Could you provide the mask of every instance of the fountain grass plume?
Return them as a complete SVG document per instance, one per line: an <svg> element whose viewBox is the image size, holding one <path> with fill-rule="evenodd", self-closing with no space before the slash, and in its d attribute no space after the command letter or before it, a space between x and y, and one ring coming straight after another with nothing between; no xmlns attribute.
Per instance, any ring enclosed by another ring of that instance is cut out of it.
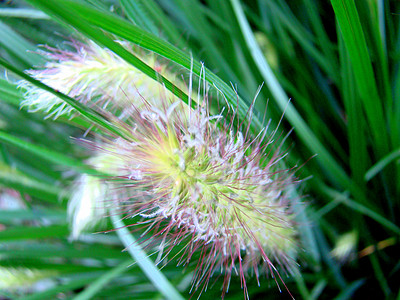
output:
<svg viewBox="0 0 400 300"><path fill-rule="evenodd" d="M158 106L160 97L166 99L172 97L170 92L165 90L161 84L153 80L119 57L109 50L101 47L91 41L81 42L77 40L71 39L69 45L72 50L65 50L45 46L41 53L49 59L43 68L26 71L29 75L51 87L64 93L89 106L98 110L112 112L122 119L127 115L132 102L137 109L145 102ZM105 202L110 187L102 179L86 174L82 174L77 177L71 190L71 197L67 207L72 231L70 236L75 240L83 231L93 229L106 213ZM61 116L73 116L75 112L73 108L54 95L37 87L26 81L20 81L19 86L25 90L24 99L21 103L21 107L26 106L30 112L42 111L50 118L56 119ZM176 76L167 70L166 66L158 61L155 56L138 49L126 42L119 42L127 49L133 52L148 64L168 78L182 85L182 81L176 80ZM100 171L107 173L111 163L115 162L115 158L100 154L96 153L87 163Z"/></svg>
<svg viewBox="0 0 400 300"><path fill-rule="evenodd" d="M250 125L244 128L234 126L235 118L227 119L220 114L210 115L205 83L198 84L205 88L198 106L193 109L167 92L157 82L152 81L109 51L90 42L86 45L73 41L75 52L49 48L48 55L51 59L42 70L32 70L28 72L37 79L101 111L116 126L120 126L127 135L123 137L102 137L101 142L88 142L97 153L89 162L99 170L105 169L115 176L100 179L83 174L78 180L69 204L69 213L72 219L74 238L107 212L107 205L117 205L117 210L141 219L135 224L144 228L143 239L146 233L151 233L153 244L158 243L158 263L167 262L175 249L179 249L178 264L196 263L192 289L201 294L207 287L213 274L221 271L224 277L222 296L228 291L232 274L239 274L246 299L248 298L246 276L252 272L258 280L263 273L272 275L278 284L279 268L286 272L295 268L297 231L288 190L296 181L294 175L295 169L280 169L280 162L286 155L281 143L274 142L276 130L270 131L267 127L254 137L249 132ZM30 110L43 110L51 117L56 118L62 115L73 115L73 109L54 96L24 82L20 84L28 90L23 105L29 106ZM111 193L109 186L114 186Z"/></svg>
<svg viewBox="0 0 400 300"><path fill-rule="evenodd" d="M130 128L129 136L108 141L103 151L108 155L115 156L121 164L115 182L121 181L121 189L128 191L129 197L113 197L119 200L120 209L132 217L142 217L136 225L144 227L146 233L151 233L152 240L158 242L159 263L165 260L178 244L183 246L177 263L188 264L198 254L192 290L201 292L206 289L213 274L220 271L224 274L223 295L227 292L232 274L236 273L240 276L245 295L247 297L246 275L251 272L258 278L264 273L272 274L276 278L280 278L276 265L285 272L295 268L297 230L287 189L296 182L294 175L295 169L281 170L278 163L286 155L274 140L275 131L268 134L267 127L255 137L250 137L248 128L243 132L234 128L233 120L226 122L222 115L210 116L206 99L203 104L183 115L180 101L170 105L154 107L148 103L133 111L128 121L117 120L124 129ZM91 143L97 148L102 148L101 144Z"/></svg>
<svg viewBox="0 0 400 300"><path fill-rule="evenodd" d="M74 50L65 50L45 46L41 53L50 60L41 68L25 71L32 77L61 92L91 107L100 107L116 113L115 107L122 108L132 101L138 106L142 103L141 99L145 98L147 102L157 102L164 90L161 84L153 80L106 48L101 47L91 41L82 42L72 39L69 44ZM21 103L21 107L27 106L30 112L42 111L50 118L56 119L61 116L72 116L75 109L54 95L37 87L26 81L20 81L19 86L25 90L24 99ZM137 55L147 64L171 80L177 81L175 76L167 70L166 65L161 63L156 59L154 54L150 54L136 48L126 42L119 42L127 49ZM121 111L117 112L123 115L127 112Z"/></svg>

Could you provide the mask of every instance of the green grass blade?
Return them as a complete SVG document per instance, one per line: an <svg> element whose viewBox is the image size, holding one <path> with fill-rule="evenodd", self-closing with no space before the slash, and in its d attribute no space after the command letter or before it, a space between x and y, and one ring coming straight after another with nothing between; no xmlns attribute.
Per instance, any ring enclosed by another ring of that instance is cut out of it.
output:
<svg viewBox="0 0 400 300"><path fill-rule="evenodd" d="M163 11L154 0L141 0L147 8L149 12L152 16L155 21L157 21L158 27L162 29L167 37L169 37L169 41L180 49L184 49L188 48L187 41L182 36L182 35L177 28L175 23L170 20Z"/></svg>
<svg viewBox="0 0 400 300"><path fill-rule="evenodd" d="M4 79L0 78L0 101L3 101L15 106L19 107L20 103L20 99L21 100L23 96L21 91L17 89L16 85L11 83Z"/></svg>
<svg viewBox="0 0 400 300"><path fill-rule="evenodd" d="M130 20L136 25L156 35L160 32L159 31L156 27L153 22L148 15L148 13L142 2L143 1L133 0L121 0L119 1L121 5L121 6Z"/></svg>
<svg viewBox="0 0 400 300"><path fill-rule="evenodd" d="M131 259L130 259L123 262L114 268L107 272L102 275L89 285L81 292L72 299L77 300L86 300L93 299L94 296L109 282L121 274L128 270L128 268L132 263Z"/></svg>
<svg viewBox="0 0 400 300"><path fill-rule="evenodd" d="M380 172L388 165L399 157L400 157L400 149L396 149L384 157L375 164L366 172L364 177L365 181L369 181L370 180Z"/></svg>
<svg viewBox="0 0 400 300"><path fill-rule="evenodd" d="M325 288L327 285L327 281L324 279L320 279L313 288L310 295L310 299L318 299L323 292Z"/></svg>
<svg viewBox="0 0 400 300"><path fill-rule="evenodd" d="M13 146L42 158L52 163L53 163L69 167L75 170L93 175L102 175L101 173L91 168L83 163L79 161L64 155L56 151L51 150L47 148L30 143L15 137L7 133L0 131L0 142Z"/></svg>
<svg viewBox="0 0 400 300"><path fill-rule="evenodd" d="M350 180L346 174L337 163L313 133L291 103L288 103L289 99L273 73L268 63L264 57L255 39L252 31L246 19L240 4L238 0L231 0L235 12L243 32L248 47L259 70L266 82L274 97L282 111L285 111L285 116L295 128L295 132L299 135L311 151L318 154L317 158L321 164L329 174L344 186L348 186Z"/></svg>
<svg viewBox="0 0 400 300"><path fill-rule="evenodd" d="M331 0L332 5L343 37L345 46L348 52L353 69L356 82L361 96L364 109L366 113L369 124L374 140L373 146L379 158L388 153L389 140L387 134L387 129L385 124L383 111L371 62L363 31L354 1L342 0Z"/></svg>
<svg viewBox="0 0 400 300"><path fill-rule="evenodd" d="M202 4L198 1L194 0L175 0L178 4L183 13L184 17L187 19L194 29L196 38L199 40L201 45L205 48L204 55L206 55L206 59L219 69L222 77L231 80L235 83L239 81L237 77L233 71L230 65L224 58L220 51L212 39L213 29L207 21L202 9L201 8Z"/></svg>
<svg viewBox="0 0 400 300"><path fill-rule="evenodd" d="M156 24L159 31L161 30L162 35L165 35L171 43L175 45L181 49L187 48L188 46L185 40L183 39L181 34L174 23L170 21L170 20L154 0L135 0L140 2L148 13L151 18Z"/></svg>
<svg viewBox="0 0 400 300"><path fill-rule="evenodd" d="M122 218L114 213L116 212L111 212L111 219L115 228L117 229L117 233L127 250L135 260L149 279L154 285L167 299L174 300L182 300L184 299L171 283L167 279L161 271L156 267L152 261L148 256L137 243L121 219Z"/></svg>
<svg viewBox="0 0 400 300"><path fill-rule="evenodd" d="M339 45L340 62L342 69L341 68L342 87L341 85L342 96L347 117L347 133L349 144L349 159L351 171L351 175L353 179L360 187L364 187L363 177L367 168L368 161L367 144L367 138L365 134L361 134L364 130L366 123L364 118L359 116L362 109L362 105L360 97L355 87L355 80L353 71L351 67L350 59L347 51L345 50L342 37L338 35Z"/></svg>
<svg viewBox="0 0 400 300"><path fill-rule="evenodd" d="M65 224L63 225L55 225L36 227L25 227L27 226L20 227L16 227L6 228L6 230L0 231L0 241L5 242L20 240L27 240L38 239L53 238L66 237L69 233L69 227Z"/></svg>
<svg viewBox="0 0 400 300"><path fill-rule="evenodd" d="M0 222L4 224L20 222L33 221L40 219L45 219L52 223L62 224L66 223L67 219L66 212L62 210L54 210L38 208L34 210L18 209L5 211L5 210L0 211Z"/></svg>
<svg viewBox="0 0 400 300"><path fill-rule="evenodd" d="M332 66L332 61L326 59L318 49L313 45L314 37L310 37L310 35L303 27L299 21L295 19L295 17L287 12L283 12L279 7L279 6L272 1L264 0L276 16L281 24L283 24L288 30L297 40L299 43L310 55L329 76L332 80L336 82L338 81L337 77L336 67Z"/></svg>
<svg viewBox="0 0 400 300"><path fill-rule="evenodd" d="M368 256L373 268L375 275L375 277L379 283L382 290L386 298L386 300L391 293L391 290L388 283L386 276L383 271L376 253L374 252Z"/></svg>
<svg viewBox="0 0 400 300"><path fill-rule="evenodd" d="M389 70L387 50L387 43L391 42L387 40L385 22L383 8L386 4L383 4L384 0L376 0L378 1L368 3L364 1L357 3L357 11L358 9L360 19L366 39L368 39L367 44L371 60L375 65L380 67L374 69L376 81L378 89L381 93L381 102L385 105L383 106L386 111L386 117L390 117L393 109L393 100L391 95Z"/></svg>
<svg viewBox="0 0 400 300"><path fill-rule="evenodd" d="M305 9L308 15L314 31L318 40L318 45L320 46L323 53L325 57L324 59L330 61L330 66L336 69L334 73L336 73L339 71L336 68L337 63L337 59L334 50L334 45L330 40L327 32L322 21L323 16L319 15L318 6L313 0L303 0Z"/></svg>
<svg viewBox="0 0 400 300"><path fill-rule="evenodd" d="M51 242L46 242L45 240L38 243L34 243L30 241L20 241L6 244L3 242L0 246L0 254L4 257L8 257L11 259L43 259L56 258L71 259L88 258L105 260L110 259L128 259L129 255L118 250L113 247L109 247L105 244L101 247L95 244L89 246L80 244L76 246L68 243L69 247L65 247L65 244L55 244ZM29 248L29 251L25 250Z"/></svg>
<svg viewBox="0 0 400 300"><path fill-rule="evenodd" d="M44 63L45 59L38 54L31 52L37 50L35 46L33 45L20 35L4 23L0 21L0 45L5 49L21 63L25 68L29 68L34 65L38 65Z"/></svg>
<svg viewBox="0 0 400 300"><path fill-rule="evenodd" d="M310 293L305 283L303 276L298 272L294 275L294 279L299 292L303 300L304 299L311 299Z"/></svg>
<svg viewBox="0 0 400 300"><path fill-rule="evenodd" d="M343 300L352 299L352 297L355 291L361 287L365 282L365 280L364 279L360 279L355 281L350 284L344 289L342 291L334 300Z"/></svg>
<svg viewBox="0 0 400 300"><path fill-rule="evenodd" d="M375 211L351 199L346 195L333 190L327 187L323 187L324 192L331 197L334 198L355 211L361 214L369 217L374 220L378 223L387 228L391 230L396 234L400 235L400 227L390 221Z"/></svg>
<svg viewBox="0 0 400 300"><path fill-rule="evenodd" d="M26 193L30 195L51 203L58 203L61 199L62 190L56 186L50 185L29 177L5 165L0 162L0 186L2 185L6 187L14 189L22 193Z"/></svg>
<svg viewBox="0 0 400 300"><path fill-rule="evenodd" d="M55 299L56 295L69 292L84 286L87 284L91 283L96 278L97 274L90 274L92 275L85 277L87 278L80 278L68 281L68 283L60 285L57 285L56 287L39 292L35 293L31 295L18 298L16 299L19 300L36 300L51 299Z"/></svg>

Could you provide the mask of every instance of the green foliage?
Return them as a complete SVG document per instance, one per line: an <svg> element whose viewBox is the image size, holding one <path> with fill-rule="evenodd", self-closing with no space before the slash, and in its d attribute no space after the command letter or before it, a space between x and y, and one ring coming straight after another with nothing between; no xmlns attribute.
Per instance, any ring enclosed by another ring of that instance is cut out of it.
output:
<svg viewBox="0 0 400 300"><path fill-rule="evenodd" d="M137 263L122 249L135 239L125 232L118 237L115 232L85 235L78 241L70 241L65 207L73 177L82 172L103 176L83 163L89 154L69 137L81 137L90 123L96 130L119 136L125 134L96 111L26 75L23 71L43 64L46 60L37 50L37 44L61 45L67 36L85 37L109 49L153 79L163 82L166 88L188 103L188 95L124 48L115 39L126 40L155 53L187 79L191 70L196 77L205 76L207 83L224 94L227 106L226 115L236 109L240 121L249 122L247 114L250 107L254 107L251 123L251 131L256 134L270 118L273 127L280 123L280 131L295 130L285 141L290 149L288 167L306 162L297 176L310 179L301 184L302 191L293 191L294 198L307 195L297 206L301 253L299 260L301 273L284 278L288 288L297 299L349 299L359 297L392 299L399 295L398 286L399 269L400 169L399 159L400 135L400 2L387 0L367 1L341 0L322 1L304 0L289 1L271 0L119 0L25 0L0 3L0 64L3 68L0 87L0 270L32 272L38 278L29 277L29 286L0 291L1 297L28 299L53 299L57 297L84 299L153 299L171 293L189 298L190 280L194 266L176 267L172 261L159 272L151 257ZM40 113L32 114L18 107L24 92L15 85L20 77L56 95L79 111L80 115L72 120L60 118L56 121L45 119ZM249 296L276 299L278 291L272 278L262 278L261 288L255 280L249 279ZM331 253L342 235L355 231L358 238L349 255L339 261ZM227 298L243 298L240 282L233 277ZM203 293L204 299L218 297L222 279L215 276L216 283ZM2 209L10 196L18 206L13 210ZM129 254L143 256L143 249L134 247ZM262 82L265 83L253 105L253 98ZM111 220L107 228L114 228Z"/></svg>

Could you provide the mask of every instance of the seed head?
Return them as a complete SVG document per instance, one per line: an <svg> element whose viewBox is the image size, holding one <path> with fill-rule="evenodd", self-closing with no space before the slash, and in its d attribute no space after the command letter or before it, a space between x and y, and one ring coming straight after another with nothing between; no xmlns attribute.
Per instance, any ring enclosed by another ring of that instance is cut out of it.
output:
<svg viewBox="0 0 400 300"><path fill-rule="evenodd" d="M28 70L27 73L36 79L57 90L85 104L109 110L115 106L123 107L130 104L126 102L133 102L136 106L140 106L144 97L150 103L160 100L160 93L166 93L161 85L144 74L109 50L101 47L90 41L84 44L72 39L71 44L76 51L63 50L46 46L42 53L50 59L42 69ZM62 115L71 115L74 109L54 95L37 87L26 81L20 81L19 86L26 90L25 97L20 106L28 106L30 112L42 111L46 113L48 117L55 119ZM153 55L138 51L134 52L147 64L171 80L175 80L175 76L167 71L165 66L158 62ZM133 51L132 46L125 42L120 42L128 51Z"/></svg>
<svg viewBox="0 0 400 300"><path fill-rule="evenodd" d="M121 207L126 207L129 214L144 218L139 224L145 226L153 232L153 238L161 242L159 260L163 260L178 243L184 245L179 263L188 264L196 252L200 254L193 282L193 289L201 291L206 288L213 273L219 271L224 272L223 296L228 288L232 272L239 273L246 296L247 292L245 276L252 270L258 279L259 275L265 271L278 274L273 262L287 270L293 267L295 258L296 234L290 202L287 196L287 187L294 182L292 170L278 170L278 162L284 156L280 152L280 147L274 147L272 137L266 138L267 128L255 138L250 139L244 134L222 121L222 116L209 116L206 108L200 107L189 114L178 113L180 104L176 103L164 110L148 105L131 116L132 127L130 136L108 142L106 153L116 156L122 164L117 179L125 180L124 186L132 196L129 200L123 199L120 202Z"/></svg>
<svg viewBox="0 0 400 300"><path fill-rule="evenodd" d="M358 232L354 230L352 231L344 234L340 236L339 237L336 242L335 246L331 252L330 254L339 262L342 263L349 261L355 257L358 237Z"/></svg>
<svg viewBox="0 0 400 300"><path fill-rule="evenodd" d="M251 272L258 278L263 272L279 276L274 264L288 271L294 266L296 242L296 234L290 200L287 195L288 187L294 183L293 170L279 170L279 162L284 156L279 145L273 141L274 133L267 135L267 127L257 137L249 138L248 129L244 132L235 128L220 115L209 116L207 101L193 110L179 102L171 104L171 99L156 82L149 83L147 77L107 50L90 43L86 46L73 41L76 52L72 52L49 48L48 55L52 60L45 65L45 69L29 71L32 76L50 86L77 99L83 103L104 109L108 106L123 108L124 118L108 115L113 122L125 128L128 135L99 143L91 142L95 149L101 149L102 153L92 159L90 163L99 169L115 175L113 179L101 181L88 175L81 175L69 205L69 210L73 220L73 237L77 236L83 229L93 224L107 210L103 205L109 194L120 209L133 216L139 216L143 219L136 225L146 226L146 232L151 232L155 242L159 241L159 262L165 261L176 245L182 245L179 263L188 264L199 255L193 280L193 290L201 292L207 287L211 276L218 271L224 274L223 297L227 291L232 273L236 273L240 276L244 292L247 298L246 275ZM73 109L57 98L24 82L20 84L28 90L23 105L29 106L31 110L43 110L54 118L73 113ZM122 187L113 189L113 196L108 188L109 184ZM116 191L122 191L123 198Z"/></svg>

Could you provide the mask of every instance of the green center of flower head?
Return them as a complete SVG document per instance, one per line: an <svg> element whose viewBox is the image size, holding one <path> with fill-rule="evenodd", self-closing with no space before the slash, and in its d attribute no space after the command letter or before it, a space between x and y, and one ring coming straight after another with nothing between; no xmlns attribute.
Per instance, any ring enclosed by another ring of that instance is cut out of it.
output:
<svg viewBox="0 0 400 300"><path fill-rule="evenodd" d="M184 147L178 139L176 133L171 130L171 128L168 128L168 133L156 142L157 144L153 144L152 149L148 149L149 156L149 160L151 163L151 170L153 174L161 179L170 180L175 182L176 193L180 194L196 184L200 184L206 187L214 181L216 180L218 174L213 174L210 169L211 169L210 160L204 151L199 152L193 147Z"/></svg>
<svg viewBox="0 0 400 300"><path fill-rule="evenodd" d="M225 239L229 236L236 239L242 249L249 247L256 249L261 245L264 249L267 244L266 254L278 251L285 251L293 247L295 232L285 210L279 204L280 190L273 180L265 178L266 174L253 162L244 163L244 151L239 138L233 138L226 140L222 150L215 151L217 141L208 140L203 144L191 145L183 140L179 133L170 126L162 132L158 131L157 138L147 143L146 149L147 173L152 179L159 193L168 196L164 208L164 216L175 218L180 214L181 220L175 220L186 224L192 221L196 229L197 237L207 242L217 239ZM230 253L228 247L225 252Z"/></svg>
<svg viewBox="0 0 400 300"><path fill-rule="evenodd" d="M159 235L170 234L174 244L190 238L189 247L202 245L211 251L215 249L222 265L228 266L244 258L243 263L245 269L253 268L254 262L269 261L269 257L279 259L280 263L288 265L294 251L296 233L284 194L285 185L291 182L290 176L274 175L276 157L266 162L267 167L262 167L260 162L265 152L259 148L261 143L246 141L240 132L236 133L218 128L208 115L198 111L192 111L192 119L182 110L167 109L163 112L156 108L137 114L134 119L138 124L133 131L130 139L120 139L113 143L113 152L119 156L125 176L136 182L130 191L137 194L132 196L132 211L146 219L146 224L152 224L154 228L165 222L170 222Z"/></svg>

